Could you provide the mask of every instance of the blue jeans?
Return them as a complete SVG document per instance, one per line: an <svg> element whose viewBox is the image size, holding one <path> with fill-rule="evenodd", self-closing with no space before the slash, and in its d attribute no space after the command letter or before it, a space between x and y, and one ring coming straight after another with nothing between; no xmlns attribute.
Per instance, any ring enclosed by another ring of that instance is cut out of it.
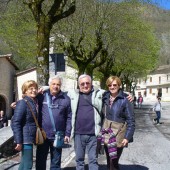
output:
<svg viewBox="0 0 170 170"><path fill-rule="evenodd" d="M47 139L46 139L44 143L45 144L39 145L37 146L36 159L36 170L46 170L46 163L49 150L50 149L51 162L50 169L51 170L61 170L61 161L62 149L57 148L53 147L53 142Z"/></svg>
<svg viewBox="0 0 170 170"><path fill-rule="evenodd" d="M84 170L85 162L84 163L85 157L85 153L87 150L88 158L88 162L89 170L98 170L97 154L96 150L97 146L97 139L95 135L82 135L76 134L75 137L74 141L74 145L76 157L76 170Z"/></svg>
<svg viewBox="0 0 170 170"><path fill-rule="evenodd" d="M23 144L22 154L21 159L20 165L18 170L31 170L33 165L33 144Z"/></svg>
<svg viewBox="0 0 170 170"><path fill-rule="evenodd" d="M154 120L158 122L156 123L161 123L159 121L161 117L161 112L160 111L156 111L157 118Z"/></svg>

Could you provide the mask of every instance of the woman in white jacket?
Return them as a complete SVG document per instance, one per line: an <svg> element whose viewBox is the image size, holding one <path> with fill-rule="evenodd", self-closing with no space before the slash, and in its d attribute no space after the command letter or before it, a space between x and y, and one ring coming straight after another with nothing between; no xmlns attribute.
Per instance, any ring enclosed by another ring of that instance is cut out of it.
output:
<svg viewBox="0 0 170 170"><path fill-rule="evenodd" d="M161 104L161 99L162 98L158 97L158 100L155 104L153 109L156 113L157 116L154 120L153 118L153 122L157 124L158 126L160 124L161 112L162 109Z"/></svg>

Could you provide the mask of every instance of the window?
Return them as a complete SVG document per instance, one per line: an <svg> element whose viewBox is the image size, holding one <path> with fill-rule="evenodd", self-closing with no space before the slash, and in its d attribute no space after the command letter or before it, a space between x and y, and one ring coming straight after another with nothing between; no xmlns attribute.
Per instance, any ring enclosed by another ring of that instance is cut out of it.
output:
<svg viewBox="0 0 170 170"><path fill-rule="evenodd" d="M150 77L150 82L152 82L152 77Z"/></svg>
<svg viewBox="0 0 170 170"><path fill-rule="evenodd" d="M152 88L150 88L149 91L150 94L152 94Z"/></svg>
<svg viewBox="0 0 170 170"><path fill-rule="evenodd" d="M159 77L159 84L161 84L161 77Z"/></svg>
<svg viewBox="0 0 170 170"><path fill-rule="evenodd" d="M168 87L166 87L166 93L168 93Z"/></svg>
<svg viewBox="0 0 170 170"><path fill-rule="evenodd" d="M144 82L145 80L145 84L147 82L147 78L145 78Z"/></svg>

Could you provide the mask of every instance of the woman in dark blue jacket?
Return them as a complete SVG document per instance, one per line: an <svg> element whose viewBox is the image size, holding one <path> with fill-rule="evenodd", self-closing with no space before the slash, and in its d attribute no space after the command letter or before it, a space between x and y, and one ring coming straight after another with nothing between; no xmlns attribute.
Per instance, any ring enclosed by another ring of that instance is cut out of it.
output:
<svg viewBox="0 0 170 170"><path fill-rule="evenodd" d="M35 143L36 127L36 125L31 111L29 107L26 102L27 101L29 105L30 105L35 116L36 117L38 116L37 109L38 107L36 98L38 90L38 86L36 82L32 80L28 80L30 81L26 81L22 86L22 89L23 99L18 101L15 108L13 117L12 118L12 128L14 136L14 140L16 144L16 145L15 149L18 151L22 151L21 162L19 168L19 170L30 170L32 169L33 161L33 143Z"/></svg>
<svg viewBox="0 0 170 170"><path fill-rule="evenodd" d="M117 149L117 153L116 157L111 157L112 153L111 154L108 148L108 145L105 145L105 149L107 161L108 170L119 170L119 166L118 163L124 147L127 146L133 137L134 132L135 128L135 122L134 117L133 106L132 105L124 95L121 89L120 88L121 84L121 80L117 77L115 76L111 76L107 79L106 84L108 87L109 91L104 94L103 99L103 111L105 119L104 122L103 127L104 129L108 129L114 122L123 123L121 124L127 123L127 128L124 137L124 139L120 142L121 144L120 146L115 149Z"/></svg>

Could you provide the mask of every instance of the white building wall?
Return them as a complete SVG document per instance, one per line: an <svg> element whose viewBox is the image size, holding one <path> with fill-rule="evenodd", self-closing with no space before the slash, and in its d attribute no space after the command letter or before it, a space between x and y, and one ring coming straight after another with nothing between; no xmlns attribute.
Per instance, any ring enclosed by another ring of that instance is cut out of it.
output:
<svg viewBox="0 0 170 170"><path fill-rule="evenodd" d="M18 99L22 99L22 93L21 88L24 82L26 82L28 80L33 80L37 82L37 75L36 70L33 70L33 71L20 75L17 76L17 83L18 95Z"/></svg>
<svg viewBox="0 0 170 170"><path fill-rule="evenodd" d="M141 83L139 80L137 86L135 93L137 95L139 93L140 93L148 100L155 100L158 94L158 89L162 89L162 101L170 101L170 73L166 73L168 74L158 74L148 75L147 77L146 84L144 79L141 79ZM146 98L144 95L144 91L146 91Z"/></svg>

